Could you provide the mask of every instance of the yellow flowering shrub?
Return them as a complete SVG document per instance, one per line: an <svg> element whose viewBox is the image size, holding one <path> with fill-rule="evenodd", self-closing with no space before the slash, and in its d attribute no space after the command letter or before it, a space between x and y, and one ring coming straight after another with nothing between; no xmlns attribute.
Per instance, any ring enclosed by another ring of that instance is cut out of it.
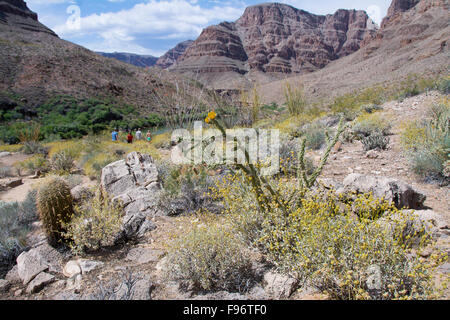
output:
<svg viewBox="0 0 450 320"><path fill-rule="evenodd" d="M0 152L20 152L23 147L23 145L19 144L12 145L0 144Z"/></svg>
<svg viewBox="0 0 450 320"><path fill-rule="evenodd" d="M119 160L120 159L117 155L109 153L97 153L90 157L85 163L83 167L84 173L86 175L90 178L99 180L100 178L102 169L109 164Z"/></svg>
<svg viewBox="0 0 450 320"><path fill-rule="evenodd" d="M295 277L303 284L313 285L333 299L427 299L436 298L439 293L432 283L433 269L442 261L442 256L438 256L430 262L426 262L412 254L411 243L413 239L420 248L430 243L423 226L415 226L411 216L405 214L381 199L376 199L371 195L361 195L351 202L345 201L331 191L295 191L297 185L295 181L279 178L272 180L273 188L285 197L292 194L291 201L284 204L289 210L289 216L275 203L271 203L270 210L260 210L245 176L229 175L214 191L214 197L221 200L225 208L224 212L232 223L235 236L260 249L280 271Z"/></svg>
<svg viewBox="0 0 450 320"><path fill-rule="evenodd" d="M48 143L43 146L47 147L49 151L48 155L50 159L54 157L57 154L64 152L69 155L74 159L78 158L81 154L83 150L83 145L80 140L69 140L65 141L60 141Z"/></svg>

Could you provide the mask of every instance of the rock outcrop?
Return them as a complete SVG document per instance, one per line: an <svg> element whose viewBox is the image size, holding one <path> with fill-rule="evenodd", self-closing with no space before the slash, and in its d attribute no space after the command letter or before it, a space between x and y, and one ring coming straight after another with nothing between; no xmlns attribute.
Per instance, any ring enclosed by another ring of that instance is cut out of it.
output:
<svg viewBox="0 0 450 320"><path fill-rule="evenodd" d="M48 34L56 37L57 36L53 31L41 24L38 20L37 14L29 9L26 4L23 0L0 0L0 24L13 25L17 25L21 28L25 30L36 32L40 32Z"/></svg>
<svg viewBox="0 0 450 320"><path fill-rule="evenodd" d="M171 49L167 52L161 57L157 60L156 65L161 68L166 69L170 67L175 64L178 60L185 52L194 41L192 40L188 40L178 44L172 49Z"/></svg>
<svg viewBox="0 0 450 320"><path fill-rule="evenodd" d="M152 158L148 155L133 152L128 155L126 159L111 164L107 166L102 170L101 183L101 187L114 201L118 201L124 206L125 214L120 238L129 239L133 239L141 237L147 232L156 228L154 224L148 219L160 214L158 206L160 195L162 188L159 179L157 168Z"/></svg>
<svg viewBox="0 0 450 320"><path fill-rule="evenodd" d="M370 176L354 173L356 174L351 174L343 181L343 187L336 191L340 194L348 194L346 195L372 193L375 198L383 198L387 201L394 204L397 208L401 209L405 208L410 209L419 209L423 208L423 204L426 200L426 196L402 181L390 178L378 176Z"/></svg>
<svg viewBox="0 0 450 320"><path fill-rule="evenodd" d="M240 74L245 74L253 70L271 73L296 73L313 71L324 67L332 61L357 51L360 47L360 42L368 35L376 32L373 22L364 11L348 10L338 10L335 14L323 16L311 14L307 12L284 4L274 3L268 3L259 5L248 7L241 18L232 23L226 22L206 28L195 42L190 46L179 60L174 69L180 72L210 73L233 72Z"/></svg>
<svg viewBox="0 0 450 320"><path fill-rule="evenodd" d="M421 1L419 0L393 0L388 10L387 16L383 19L381 26L383 29L389 21L395 18L395 16L409 10L415 6Z"/></svg>

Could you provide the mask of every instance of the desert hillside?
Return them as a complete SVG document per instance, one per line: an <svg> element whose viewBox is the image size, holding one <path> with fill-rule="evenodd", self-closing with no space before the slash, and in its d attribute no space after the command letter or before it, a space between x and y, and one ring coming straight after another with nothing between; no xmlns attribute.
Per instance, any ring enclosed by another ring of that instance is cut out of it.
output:
<svg viewBox="0 0 450 320"><path fill-rule="evenodd" d="M183 42L158 60L150 70L107 58L58 37L54 32L42 25L22 0L0 0L0 300L188 300L192 308L198 300L446 300L450 299L450 138L449 9L447 0L394 0L379 29L374 27L365 11L341 10L323 17L282 4L272 3L250 6L238 21L207 27L196 41Z"/></svg>

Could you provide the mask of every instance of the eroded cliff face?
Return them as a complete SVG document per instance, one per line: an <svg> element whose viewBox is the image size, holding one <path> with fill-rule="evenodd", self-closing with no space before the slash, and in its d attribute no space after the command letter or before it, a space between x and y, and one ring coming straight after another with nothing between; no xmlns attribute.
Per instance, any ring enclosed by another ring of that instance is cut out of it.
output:
<svg viewBox="0 0 450 320"><path fill-rule="evenodd" d="M184 54L187 49L194 41L192 40L188 40L183 42L182 42L177 45L162 56L157 60L156 65L161 68L165 69L170 67L176 63L180 57Z"/></svg>
<svg viewBox="0 0 450 320"><path fill-rule="evenodd" d="M26 3L22 0L0 0L0 24L10 25L11 26L20 28L29 31L46 33L55 36L57 35L53 31L41 24L38 20L37 14L32 11L27 7Z"/></svg>
<svg viewBox="0 0 450 320"><path fill-rule="evenodd" d="M186 51L180 58L175 69L182 72L210 73L219 72L235 72L243 74L253 70L276 73L310 72L322 68L332 61L357 51L360 47L361 41L369 35L376 33L376 27L364 11L348 10L339 10L335 14L323 16L311 14L287 5L275 3L268 3L247 8L241 18L232 23L224 23L206 28L199 37Z"/></svg>

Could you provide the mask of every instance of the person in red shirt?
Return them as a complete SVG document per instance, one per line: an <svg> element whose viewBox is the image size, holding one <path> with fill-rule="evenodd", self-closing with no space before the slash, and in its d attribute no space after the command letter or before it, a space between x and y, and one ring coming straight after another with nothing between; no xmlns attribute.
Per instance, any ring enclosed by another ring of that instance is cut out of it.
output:
<svg viewBox="0 0 450 320"><path fill-rule="evenodd" d="M127 138L127 142L131 144L132 142L133 144L133 136L131 132L129 132Z"/></svg>

